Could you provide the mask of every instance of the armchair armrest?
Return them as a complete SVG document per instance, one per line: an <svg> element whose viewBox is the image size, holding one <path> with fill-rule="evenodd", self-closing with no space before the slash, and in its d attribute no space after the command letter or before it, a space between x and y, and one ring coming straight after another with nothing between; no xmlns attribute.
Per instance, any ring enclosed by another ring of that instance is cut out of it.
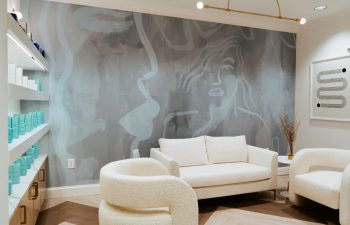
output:
<svg viewBox="0 0 350 225"><path fill-rule="evenodd" d="M270 169L276 172L277 175L277 169L278 162L277 157L278 159L278 154L275 152L270 150L257 147L248 145L248 163L250 163L269 168Z"/></svg>
<svg viewBox="0 0 350 225"><path fill-rule="evenodd" d="M339 217L341 225L350 225L350 179L350 163L346 168L343 174L341 186L340 195L340 208L339 206L340 213Z"/></svg>
<svg viewBox="0 0 350 225"><path fill-rule="evenodd" d="M101 169L100 178L101 196L108 203L125 208L137 209L150 208L155 208L168 207L171 215L173 225L198 225L198 204L196 195L191 186L181 179L177 177L166 175L168 173L162 164L157 161L149 159L134 159L131 164L131 160L115 162L108 164ZM158 171L160 175L155 175ZM149 167L152 167L149 172ZM143 172L148 170L148 173ZM155 174L149 176L148 174Z"/></svg>
<svg viewBox="0 0 350 225"><path fill-rule="evenodd" d="M170 175L176 176L178 177L180 176L179 167L178 163L173 159L167 155L163 154L165 153L160 152L160 150L155 148L152 148L150 153L150 157L162 163L168 170Z"/></svg>

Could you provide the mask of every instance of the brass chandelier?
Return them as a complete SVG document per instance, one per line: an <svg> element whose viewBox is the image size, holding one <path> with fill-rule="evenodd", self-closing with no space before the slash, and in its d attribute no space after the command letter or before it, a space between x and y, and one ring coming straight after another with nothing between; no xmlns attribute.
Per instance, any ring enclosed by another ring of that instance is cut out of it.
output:
<svg viewBox="0 0 350 225"><path fill-rule="evenodd" d="M302 25L306 23L306 19L304 18L294 18L286 17L282 16L281 11L279 0L276 0L276 2L278 9L278 15L273 15L260 13L254 12L244 11L240 10L232 9L230 5L231 0L228 0L227 3L226 8L222 7L219 7L206 4L201 1L197 2L197 8L201 10L201 9L205 8L206 9L212 9L224 11L228 12L232 12L236 13L252 15L257 16L267 17L272 18L279 19L292 21L300 23Z"/></svg>

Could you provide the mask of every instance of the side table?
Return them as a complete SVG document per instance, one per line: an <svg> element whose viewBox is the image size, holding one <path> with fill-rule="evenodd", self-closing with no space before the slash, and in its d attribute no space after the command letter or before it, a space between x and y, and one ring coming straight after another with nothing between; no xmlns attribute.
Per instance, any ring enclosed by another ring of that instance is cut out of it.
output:
<svg viewBox="0 0 350 225"><path fill-rule="evenodd" d="M289 167L291 163L292 160L290 160L289 161L288 156L278 156L278 163L280 163L288 166ZM284 191L280 192L280 195L285 198L288 199L289 197L289 192L288 194L289 186L289 180L288 182L287 191Z"/></svg>

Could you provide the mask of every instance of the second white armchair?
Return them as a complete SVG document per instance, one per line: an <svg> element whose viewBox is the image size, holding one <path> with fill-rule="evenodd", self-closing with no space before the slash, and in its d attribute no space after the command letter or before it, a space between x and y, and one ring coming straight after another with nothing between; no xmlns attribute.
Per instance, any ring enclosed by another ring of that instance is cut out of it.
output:
<svg viewBox="0 0 350 225"><path fill-rule="evenodd" d="M341 225L350 225L350 150L328 149L316 148L318 149L304 149L298 152L292 161L290 169L289 190L289 201L293 204L299 206L303 205L305 198L309 199L334 209L339 209L339 219Z"/></svg>

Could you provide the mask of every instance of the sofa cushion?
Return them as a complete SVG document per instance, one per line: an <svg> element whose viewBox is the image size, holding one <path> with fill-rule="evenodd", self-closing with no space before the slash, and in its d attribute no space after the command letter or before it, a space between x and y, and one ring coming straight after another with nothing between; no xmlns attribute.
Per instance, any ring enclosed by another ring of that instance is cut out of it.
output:
<svg viewBox="0 0 350 225"><path fill-rule="evenodd" d="M271 170L267 168L257 165L240 162L238 163L233 163L211 164L198 166L188 167L184 167L180 168L180 177L190 184L193 188L200 187L205 187L222 185L249 182L263 180L271 178Z"/></svg>
<svg viewBox="0 0 350 225"><path fill-rule="evenodd" d="M334 209L339 209L339 205L340 191L342 176L342 172L332 171L315 171L307 173L298 175L295 178L295 193L302 196L322 204Z"/></svg>
<svg viewBox="0 0 350 225"><path fill-rule="evenodd" d="M169 156L178 162L179 166L192 166L199 165L208 164L207 153L206 151L205 140L203 136L200 137L184 139L159 139L160 148L161 152Z"/></svg>
<svg viewBox="0 0 350 225"><path fill-rule="evenodd" d="M210 163L221 163L242 162L247 162L248 151L247 148L245 136L227 137L214 137L206 136L205 138L208 155L208 159Z"/></svg>

